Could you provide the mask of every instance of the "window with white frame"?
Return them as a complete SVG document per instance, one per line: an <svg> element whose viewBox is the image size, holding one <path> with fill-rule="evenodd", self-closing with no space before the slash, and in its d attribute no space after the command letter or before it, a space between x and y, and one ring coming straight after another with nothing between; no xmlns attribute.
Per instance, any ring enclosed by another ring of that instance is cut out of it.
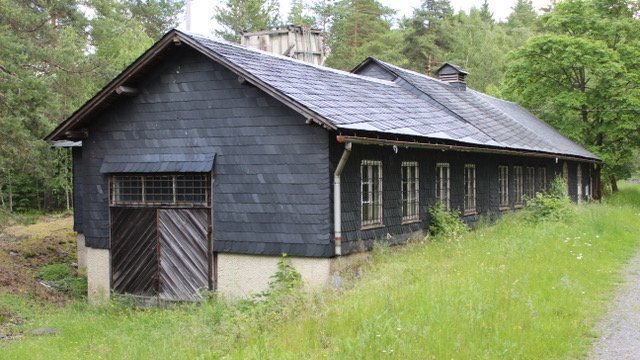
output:
<svg viewBox="0 0 640 360"><path fill-rule="evenodd" d="M521 205L523 201L523 168L520 166L514 166L514 203L517 205Z"/></svg>
<svg viewBox="0 0 640 360"><path fill-rule="evenodd" d="M470 214L476 212L476 171L475 164L465 164L464 171L464 210L465 214Z"/></svg>
<svg viewBox="0 0 640 360"><path fill-rule="evenodd" d="M508 179L509 175L508 166L498 166L499 174L498 178L499 186L499 204L500 208L504 208L509 207L509 181Z"/></svg>
<svg viewBox="0 0 640 360"><path fill-rule="evenodd" d="M436 192L436 203L444 205L445 209L448 210L450 209L450 168L448 163L436 163L436 182L435 186Z"/></svg>
<svg viewBox="0 0 640 360"><path fill-rule="evenodd" d="M533 199L535 195L535 168L533 167L527 167L526 170L526 178L525 176L526 184L526 188L525 186L526 192L525 191L526 196L530 199Z"/></svg>
<svg viewBox="0 0 640 360"><path fill-rule="evenodd" d="M582 173L581 164L578 164L577 167L577 200L579 204L582 200L583 195L582 182Z"/></svg>
<svg viewBox="0 0 640 360"><path fill-rule="evenodd" d="M382 221L382 161L363 160L361 164L361 216L362 226L381 225Z"/></svg>
<svg viewBox="0 0 640 360"><path fill-rule="evenodd" d="M537 190L538 192L542 192L546 191L546 168L542 167L538 167L536 175L537 177Z"/></svg>
<svg viewBox="0 0 640 360"><path fill-rule="evenodd" d="M111 175L110 180L110 205L115 206L208 206L209 200L209 183L207 174L150 174L130 175Z"/></svg>
<svg viewBox="0 0 640 360"><path fill-rule="evenodd" d="M565 184L564 189L564 195L567 196L568 196L569 192L569 175L568 166L567 162L564 162L563 165L562 172L562 176Z"/></svg>
<svg viewBox="0 0 640 360"><path fill-rule="evenodd" d="M419 220L420 215L419 212L419 170L417 162L402 162L401 166L402 176L402 204L403 222Z"/></svg>

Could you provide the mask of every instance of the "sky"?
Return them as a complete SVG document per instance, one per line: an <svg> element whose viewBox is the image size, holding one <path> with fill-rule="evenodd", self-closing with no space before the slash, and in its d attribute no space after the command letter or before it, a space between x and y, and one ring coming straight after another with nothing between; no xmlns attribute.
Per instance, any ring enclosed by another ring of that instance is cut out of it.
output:
<svg viewBox="0 0 640 360"><path fill-rule="evenodd" d="M211 20L215 6L219 4L219 0L192 0L192 12L191 31L197 33L210 35L215 27L215 23ZM397 10L397 17L410 16L415 8L419 6L422 0L378 0L384 5ZM502 20L508 16L516 0L489 0L488 2L495 19ZM467 11L473 7L480 7L484 0L449 0L456 11L464 10ZM286 19L291 0L280 0L281 18ZM551 0L533 0L533 4L536 9L548 6ZM187 30L184 21L179 28Z"/></svg>

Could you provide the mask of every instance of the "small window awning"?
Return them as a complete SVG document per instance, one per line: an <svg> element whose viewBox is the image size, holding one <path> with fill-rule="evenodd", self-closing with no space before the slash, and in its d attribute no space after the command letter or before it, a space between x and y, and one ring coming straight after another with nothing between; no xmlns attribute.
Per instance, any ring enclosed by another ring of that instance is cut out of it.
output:
<svg viewBox="0 0 640 360"><path fill-rule="evenodd" d="M100 169L100 173L201 173L213 171L216 155L215 153L212 154L148 154L106 155Z"/></svg>

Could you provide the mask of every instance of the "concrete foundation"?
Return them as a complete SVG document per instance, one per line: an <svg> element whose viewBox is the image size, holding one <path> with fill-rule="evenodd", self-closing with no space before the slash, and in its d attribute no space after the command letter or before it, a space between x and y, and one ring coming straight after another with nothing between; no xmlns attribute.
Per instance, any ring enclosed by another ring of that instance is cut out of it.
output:
<svg viewBox="0 0 640 360"><path fill-rule="evenodd" d="M110 263L110 251L107 249L99 249L87 247L86 250L86 264L88 287L88 299L89 303L94 305L107 303L110 296L110 276L111 272Z"/></svg>
<svg viewBox="0 0 640 360"><path fill-rule="evenodd" d="M81 269L86 269L87 264L86 255L87 252L85 244L85 238L84 234L79 233L76 237L77 245L77 258L78 268Z"/></svg>
<svg viewBox="0 0 640 360"><path fill-rule="evenodd" d="M246 297L266 289L272 276L277 270L277 264L281 257L275 256L267 256L232 254L219 253L217 257L217 292L226 298L235 298ZM332 259L326 258L314 258L290 257L291 264L301 275L306 287L312 289L319 288L328 284L331 277L331 265Z"/></svg>

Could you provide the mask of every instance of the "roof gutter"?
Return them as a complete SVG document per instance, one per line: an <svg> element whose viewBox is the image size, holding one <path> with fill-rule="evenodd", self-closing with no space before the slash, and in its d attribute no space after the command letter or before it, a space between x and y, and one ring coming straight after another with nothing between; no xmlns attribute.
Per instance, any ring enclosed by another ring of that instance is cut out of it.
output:
<svg viewBox="0 0 640 360"><path fill-rule="evenodd" d="M342 255L341 246L341 175L343 171L351 152L352 144L353 143L347 142L345 148L334 173L334 200L333 198L334 206L334 235L335 255L338 256Z"/></svg>
<svg viewBox="0 0 640 360"><path fill-rule="evenodd" d="M387 146L394 146L412 148L440 150L447 151L470 152L509 155L526 156L544 158L549 158L565 160L579 160L591 163L601 164L602 160L590 158L585 158L577 156L569 156L558 154L530 151L513 150L497 148L489 148L470 146L454 145L427 143L385 139L354 136L346 136L338 135L336 140L340 143L351 144L361 144Z"/></svg>

